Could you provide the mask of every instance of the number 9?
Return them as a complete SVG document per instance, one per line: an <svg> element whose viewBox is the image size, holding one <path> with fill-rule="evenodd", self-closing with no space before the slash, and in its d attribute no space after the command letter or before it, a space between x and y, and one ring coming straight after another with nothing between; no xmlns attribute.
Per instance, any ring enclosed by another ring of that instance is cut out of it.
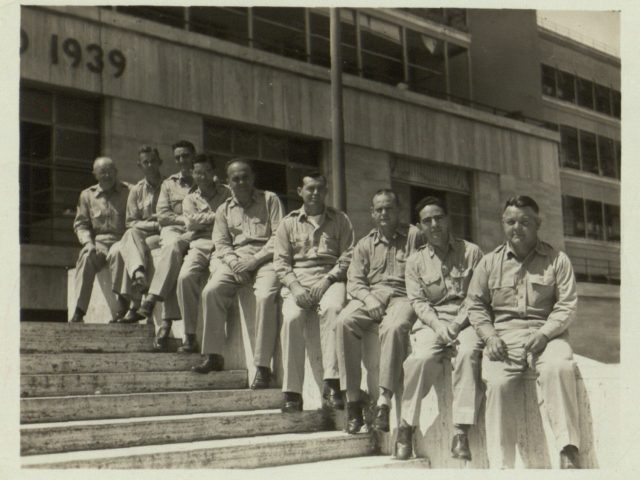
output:
<svg viewBox="0 0 640 480"><path fill-rule="evenodd" d="M108 57L111 64L116 68L116 72L113 77L117 78L120 77L123 73L126 67L126 58L120 50L114 49L109 52Z"/></svg>
<svg viewBox="0 0 640 480"><path fill-rule="evenodd" d="M64 41L62 46L65 54L72 58L72 67L76 67L80 64L82 57L82 52L81 47L78 41L72 38L69 38Z"/></svg>

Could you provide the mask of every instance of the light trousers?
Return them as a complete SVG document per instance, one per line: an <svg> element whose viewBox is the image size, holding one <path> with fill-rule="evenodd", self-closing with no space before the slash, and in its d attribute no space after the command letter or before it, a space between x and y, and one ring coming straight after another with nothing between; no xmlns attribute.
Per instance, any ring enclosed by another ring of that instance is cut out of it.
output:
<svg viewBox="0 0 640 480"><path fill-rule="evenodd" d="M148 293L159 297L163 302L163 311L162 316L163 320L175 320L180 319L180 312L176 295L176 288L177 278L185 255L189 246L189 242L181 238L182 234L179 230L168 227L161 228L160 239L160 248L154 263L154 272L150 284Z"/></svg>
<svg viewBox="0 0 640 480"><path fill-rule="evenodd" d="M346 390L349 397L359 393L362 377L361 362L367 370L367 385L371 399L377 399L379 386L397 394L402 385L403 369L403 362L407 355L409 331L416 320L416 315L407 297L392 297L387 305L384 317L380 323L373 321L366 310L364 303L356 299L351 300L339 315L336 331L337 351L341 388Z"/></svg>
<svg viewBox="0 0 640 480"><path fill-rule="evenodd" d="M177 297L180 310L184 325L185 334L196 334L198 311L201 305L201 294L209 273L210 258L213 247L213 242L209 239L203 238L191 242L189 249L185 257L177 279Z"/></svg>
<svg viewBox="0 0 640 480"><path fill-rule="evenodd" d="M120 246L119 242L103 242L95 240L95 250L88 253L83 249L78 257L75 268L74 282L76 298L76 307L86 313L88 309L94 282L96 275L105 267L109 265L109 270L105 273L110 277L106 280L110 285L109 291L113 290L113 280L110 273L115 267L115 263ZM112 318L116 316L115 305L116 302L108 302L112 314Z"/></svg>
<svg viewBox="0 0 640 480"><path fill-rule="evenodd" d="M523 345L539 327L529 328L523 325L518 328L511 328L498 331L498 335L506 343L509 354L509 361L490 361L486 353L482 362L482 377L486 385L487 402L485 419L488 456L491 468L513 468L515 463L515 449L517 441L517 419L523 417L523 380L528 374L537 377L538 395L544 406L559 451L565 446L570 444L580 448L580 436L575 363L572 350L568 342L566 333L549 341L544 351L538 355L525 355ZM526 320L517 323L524 324Z"/></svg>
<svg viewBox="0 0 640 480"><path fill-rule="evenodd" d="M130 228L124 234L120 242L120 248L111 268L111 273L113 281L113 291L130 300L138 301L138 293L132 287L132 282L133 274L140 268L144 268L147 272L150 261L151 250L159 247L160 238L159 234L152 233L134 228Z"/></svg>

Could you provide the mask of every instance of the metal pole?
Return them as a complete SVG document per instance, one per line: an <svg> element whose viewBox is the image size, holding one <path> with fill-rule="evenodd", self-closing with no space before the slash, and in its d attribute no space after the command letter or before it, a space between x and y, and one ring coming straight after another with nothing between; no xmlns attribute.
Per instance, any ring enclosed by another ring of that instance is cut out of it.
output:
<svg viewBox="0 0 640 480"><path fill-rule="evenodd" d="M332 173L333 201L334 207L346 211L346 190L344 148L344 131L342 89L342 70L340 8L330 8L330 42L331 64L331 106L332 150L331 167Z"/></svg>

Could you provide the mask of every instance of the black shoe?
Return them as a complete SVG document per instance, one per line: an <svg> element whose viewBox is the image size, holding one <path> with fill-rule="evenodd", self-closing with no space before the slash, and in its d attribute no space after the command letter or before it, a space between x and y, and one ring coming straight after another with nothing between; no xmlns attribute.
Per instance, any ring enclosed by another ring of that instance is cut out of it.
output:
<svg viewBox="0 0 640 480"><path fill-rule="evenodd" d="M182 346L178 348L177 352L182 353L192 353L196 351L196 335L194 334L186 334L185 336L185 340Z"/></svg>
<svg viewBox="0 0 640 480"><path fill-rule="evenodd" d="M206 374L215 371L222 371L224 368L224 359L221 355L215 354L210 354L204 362L199 365L191 367L191 370L196 373L202 374Z"/></svg>
<svg viewBox="0 0 640 480"><path fill-rule="evenodd" d="M136 323L145 318L145 317L137 312L135 308L130 308L126 313L119 321L119 323L126 323L124 324Z"/></svg>
<svg viewBox="0 0 640 480"><path fill-rule="evenodd" d="M379 405L377 409L374 422L374 428L379 431L386 432L390 432L389 423L390 407L387 405Z"/></svg>
<svg viewBox="0 0 640 480"><path fill-rule="evenodd" d="M451 448L452 458L463 460L470 461L472 458L469 446L467 434L463 433L459 433L454 435Z"/></svg>
<svg viewBox="0 0 640 480"><path fill-rule="evenodd" d="M156 300L154 296L150 296L144 300L141 305L137 312L139 314L148 319L152 317L154 308L155 308Z"/></svg>
<svg viewBox="0 0 640 480"><path fill-rule="evenodd" d="M413 427L407 424L403 419L398 429L397 438L395 448L395 455L398 460L405 460L410 459L413 453L412 442Z"/></svg>
<svg viewBox="0 0 640 480"><path fill-rule="evenodd" d="M163 352L167 350L168 346L168 340L171 330L171 324L163 321L163 324L158 331L157 335L154 339L153 346L154 351L159 352Z"/></svg>
<svg viewBox="0 0 640 480"><path fill-rule="evenodd" d="M257 368L255 376L250 388L254 390L259 389L266 389L270 387L271 373L269 367L263 367L259 366Z"/></svg>
<svg viewBox="0 0 640 480"><path fill-rule="evenodd" d="M346 432L349 434L355 434L359 432L364 425L363 410L362 405L360 401L356 401L354 402L347 402L347 421Z"/></svg>
<svg viewBox="0 0 640 480"><path fill-rule="evenodd" d="M301 412L303 409L303 402L301 394L292 392L284 392L284 399L283 404L281 408L282 413L290 413Z"/></svg>
<svg viewBox="0 0 640 480"><path fill-rule="evenodd" d="M343 397L340 388L339 380L335 379L329 379L324 381L323 396L323 404L327 407L334 410L344 410L345 407Z"/></svg>
<svg viewBox="0 0 640 480"><path fill-rule="evenodd" d="M84 316L78 313L74 313L70 320L70 323L84 323L84 319L83 318Z"/></svg>
<svg viewBox="0 0 640 480"><path fill-rule="evenodd" d="M573 445L566 445L560 453L560 469L580 469L579 456L579 452L577 447Z"/></svg>

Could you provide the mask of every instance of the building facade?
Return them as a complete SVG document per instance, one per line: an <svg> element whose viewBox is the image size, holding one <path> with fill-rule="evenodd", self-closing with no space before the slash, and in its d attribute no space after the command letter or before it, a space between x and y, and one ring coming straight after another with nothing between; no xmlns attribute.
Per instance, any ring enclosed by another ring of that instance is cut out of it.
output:
<svg viewBox="0 0 640 480"><path fill-rule="evenodd" d="M276 191L290 210L301 205L295 193L299 177L316 168L331 176L331 100L328 9L302 8L170 7L62 7L24 6L21 19L20 170L21 307L24 319L66 318L66 268L73 266L78 249L71 229L78 193L92 183L91 162L99 153L113 157L122 179L134 183L139 177L135 159L138 146L144 143L159 147L165 175L174 172L171 145L177 139L191 140L199 150L213 153L220 175L227 158L244 155L255 163L259 187ZM578 266L580 255L614 262L619 254L619 106L619 59L617 85L613 65L611 79L591 76L587 70L575 70L573 103L559 96L565 80L560 73L573 71L559 61L561 51L573 62L575 45L535 25L529 25L530 11L520 14L536 41L541 60L501 79L504 85L491 84L487 76L493 61L477 53L493 41L478 12L455 9L341 9L342 35L347 209L359 237L371 228L369 209L371 195L380 188L393 188L401 196L404 220L415 219L410 207L425 194L441 195L447 201L456 233L479 244L486 252L501 242L500 214L505 198L517 193L531 195L539 201L544 218L542 235L557 248L566 249ZM578 79L592 81L593 110L579 103ZM602 113L601 87L611 88L609 113ZM550 69L554 69L554 90L550 90ZM608 66L614 59L594 59ZM527 92L506 89L510 83ZM584 281L597 275L588 269Z"/></svg>

